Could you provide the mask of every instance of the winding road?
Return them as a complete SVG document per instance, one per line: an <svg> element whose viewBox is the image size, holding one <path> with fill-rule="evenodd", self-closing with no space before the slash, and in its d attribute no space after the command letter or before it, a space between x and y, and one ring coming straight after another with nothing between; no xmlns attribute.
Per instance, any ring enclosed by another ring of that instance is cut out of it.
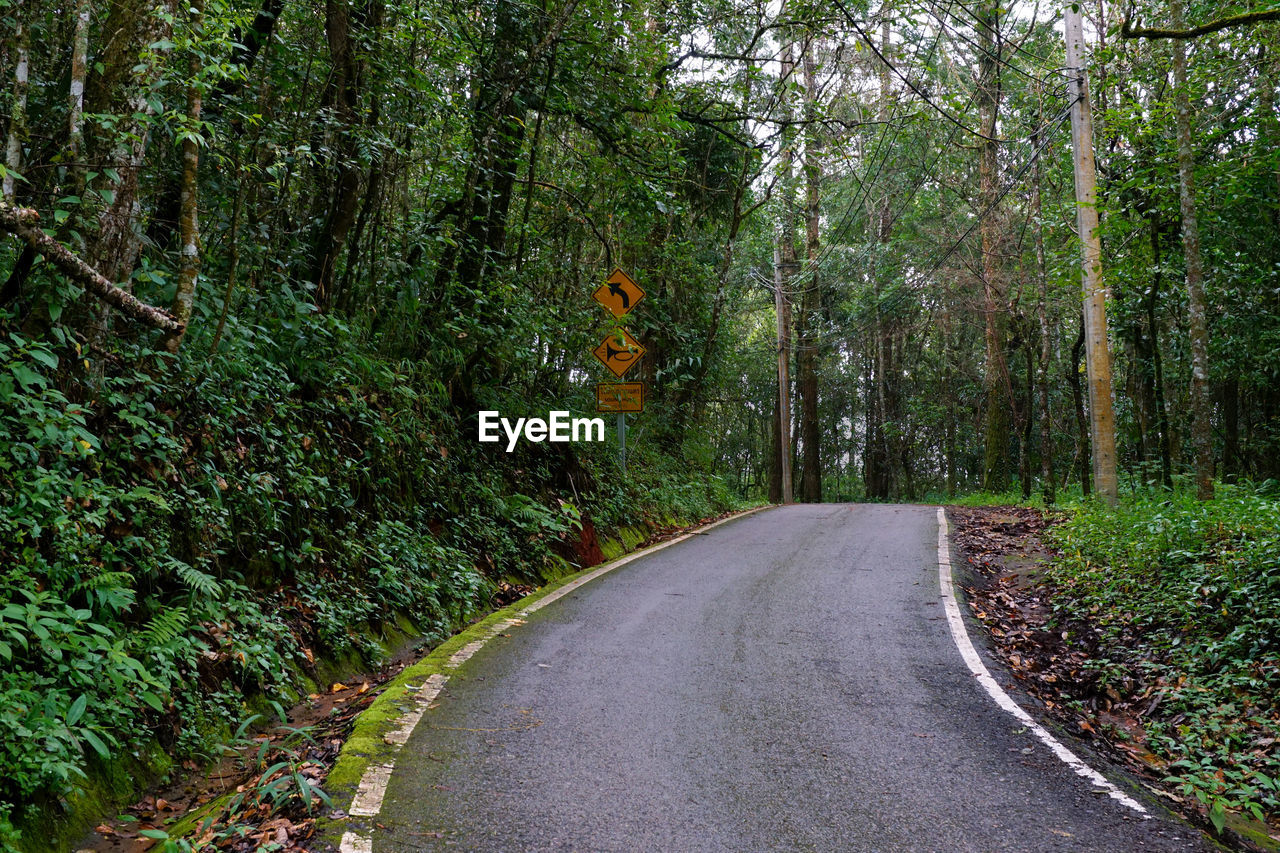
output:
<svg viewBox="0 0 1280 853"><path fill-rule="evenodd" d="M1184 851L1217 849L1075 743L1067 744L1148 810L1147 818L1071 770L1027 726L997 705L966 666L949 627L939 580L938 515L933 507L825 504L778 507L730 522L620 567L528 616L527 622L497 635L453 673L398 755L371 837L376 852L448 849L496 851ZM987 660L998 682L1011 680Z"/></svg>

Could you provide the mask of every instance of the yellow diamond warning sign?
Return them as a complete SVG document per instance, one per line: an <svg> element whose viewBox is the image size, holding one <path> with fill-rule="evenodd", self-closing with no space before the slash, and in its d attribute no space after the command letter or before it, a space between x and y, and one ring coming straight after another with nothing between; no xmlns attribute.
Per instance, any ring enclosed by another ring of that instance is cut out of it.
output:
<svg viewBox="0 0 1280 853"><path fill-rule="evenodd" d="M645 349L624 329L618 329L615 333L608 336L593 350L593 355L615 375L620 378L644 355Z"/></svg>
<svg viewBox="0 0 1280 853"><path fill-rule="evenodd" d="M597 411L604 413L638 413L644 410L644 382L630 382L628 383L597 383Z"/></svg>
<svg viewBox="0 0 1280 853"><path fill-rule="evenodd" d="M632 310L646 293L624 272L620 268L614 270L604 283L593 293L593 297L616 317L620 318Z"/></svg>

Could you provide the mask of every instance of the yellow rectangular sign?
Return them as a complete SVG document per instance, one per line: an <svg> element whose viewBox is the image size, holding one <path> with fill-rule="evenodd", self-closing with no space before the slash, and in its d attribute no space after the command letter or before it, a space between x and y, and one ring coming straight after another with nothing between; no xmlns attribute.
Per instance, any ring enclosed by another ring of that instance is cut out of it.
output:
<svg viewBox="0 0 1280 853"><path fill-rule="evenodd" d="M632 382L628 383L597 383L597 412L626 413L638 413L644 411L644 382Z"/></svg>

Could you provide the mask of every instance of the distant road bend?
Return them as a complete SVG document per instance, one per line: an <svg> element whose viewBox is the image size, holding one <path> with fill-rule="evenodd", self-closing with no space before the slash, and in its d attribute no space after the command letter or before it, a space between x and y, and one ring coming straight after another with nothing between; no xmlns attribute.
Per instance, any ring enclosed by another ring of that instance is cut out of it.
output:
<svg viewBox="0 0 1280 853"><path fill-rule="evenodd" d="M824 504L783 506L737 520L619 568L531 615L527 623L493 639L453 675L400 752L372 835L374 851L467 850L502 851L1187 851L1215 848L1149 803L1150 821L1093 789L978 687L953 642L939 594L937 510L932 507Z"/></svg>

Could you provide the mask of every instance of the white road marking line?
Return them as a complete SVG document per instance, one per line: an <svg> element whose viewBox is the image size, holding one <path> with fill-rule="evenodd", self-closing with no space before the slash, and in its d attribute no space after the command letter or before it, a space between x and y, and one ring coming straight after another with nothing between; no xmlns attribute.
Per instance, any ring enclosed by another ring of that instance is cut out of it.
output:
<svg viewBox="0 0 1280 853"><path fill-rule="evenodd" d="M393 762L372 765L367 768L359 784L348 813L354 816L373 817L379 814L382 802L393 767Z"/></svg>
<svg viewBox="0 0 1280 853"><path fill-rule="evenodd" d="M973 646L962 618L952 578L947 522L944 509L939 508L937 514L939 527L938 538L938 557L941 592L948 621L953 639L961 655L972 674L999 706L1019 720L1062 761L1078 775L1088 780L1111 797L1146 818L1152 817L1144 807L1079 758L1038 723L1004 691L990 674Z"/></svg>
<svg viewBox="0 0 1280 853"><path fill-rule="evenodd" d="M355 831L348 831L343 834L339 848L340 853L372 853L372 837L361 834Z"/></svg>
<svg viewBox="0 0 1280 853"><path fill-rule="evenodd" d="M424 684L416 692L414 697L415 705L414 709L402 716L400 727L384 736L384 741L398 748L407 742L430 703L434 700L448 680L448 676L440 673L430 675Z"/></svg>
<svg viewBox="0 0 1280 853"><path fill-rule="evenodd" d="M393 747L389 761L367 767L359 783L348 813L352 816L373 818L378 816L394 767L394 755L409 739L428 707L449 679L448 675L437 673L430 676L414 696L414 708L399 717L399 727L384 736L384 741ZM551 593L519 611L519 616L524 617L559 599L589 582L634 560L651 554L736 519L745 517L766 508L761 507L730 517L610 562ZM455 670L469 659L494 637L516 625L524 624L522 618L508 618L496 622L478 639L466 644L452 655L444 666ZM343 833L339 847L340 853L372 853L372 836L353 829Z"/></svg>

